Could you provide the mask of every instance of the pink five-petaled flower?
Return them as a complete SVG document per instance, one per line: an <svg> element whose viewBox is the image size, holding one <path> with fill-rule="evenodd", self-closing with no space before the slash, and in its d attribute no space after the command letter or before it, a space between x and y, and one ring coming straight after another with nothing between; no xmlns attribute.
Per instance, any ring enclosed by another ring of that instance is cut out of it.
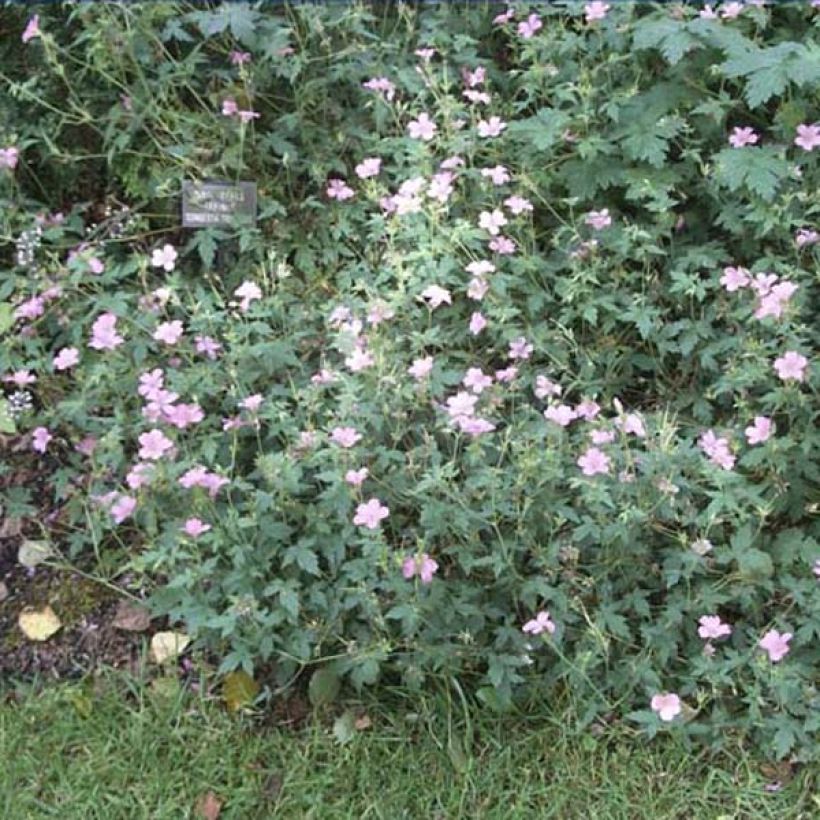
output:
<svg viewBox="0 0 820 820"><path fill-rule="evenodd" d="M612 220L608 210L606 208L599 211L592 211L587 214L585 218L585 223L596 230L601 230L612 225Z"/></svg>
<svg viewBox="0 0 820 820"><path fill-rule="evenodd" d="M34 429L32 433L32 449L40 453L45 453L49 442L54 438L46 427L41 426Z"/></svg>
<svg viewBox="0 0 820 820"><path fill-rule="evenodd" d="M507 224L507 220L503 213L500 209L496 209L490 212L486 211L481 212L479 216L479 227L486 230L493 236L500 234L500 228Z"/></svg>
<svg viewBox="0 0 820 820"><path fill-rule="evenodd" d="M53 366L55 370L65 370L77 365L79 361L79 352L77 348L73 347L63 347L53 359Z"/></svg>
<svg viewBox="0 0 820 820"><path fill-rule="evenodd" d="M414 379L421 380L427 377L432 370L434 362L434 358L429 356L423 358L415 359L407 371Z"/></svg>
<svg viewBox="0 0 820 820"><path fill-rule="evenodd" d="M460 391L453 396L449 397L446 402L448 415L453 419L457 421L459 418L472 416L475 411L475 405L478 400L477 396L464 391Z"/></svg>
<svg viewBox="0 0 820 820"><path fill-rule="evenodd" d="M204 522L196 517L191 517L185 521L183 528L184 532L188 535L195 538L211 529L211 525Z"/></svg>
<svg viewBox="0 0 820 820"><path fill-rule="evenodd" d="M434 136L437 130L436 124L432 121L427 113L424 112L419 115L417 119L413 120L408 123L408 133L411 138L427 141L431 140Z"/></svg>
<svg viewBox="0 0 820 820"><path fill-rule="evenodd" d="M345 364L354 374L374 365L375 361L373 355L367 349L357 346L349 356L345 358Z"/></svg>
<svg viewBox="0 0 820 820"><path fill-rule="evenodd" d="M544 417L548 420L562 427L567 427L571 422L577 418L577 414L575 410L566 404L550 405L544 412Z"/></svg>
<svg viewBox="0 0 820 820"><path fill-rule="evenodd" d="M229 56L231 64L239 66L251 61L252 58L250 52L243 52L236 50L230 52Z"/></svg>
<svg viewBox="0 0 820 820"><path fill-rule="evenodd" d="M154 429L150 431L142 434L138 438L140 445L138 453L139 458L145 460L158 460L162 458L174 448L173 442L158 429Z"/></svg>
<svg viewBox="0 0 820 820"><path fill-rule="evenodd" d="M19 157L19 149L13 145L4 149L0 149L0 168L4 167L13 170L17 165Z"/></svg>
<svg viewBox="0 0 820 820"><path fill-rule="evenodd" d="M748 427L744 431L749 444L752 445L763 443L769 439L773 430L773 424L770 418L763 416L756 416L752 425Z"/></svg>
<svg viewBox="0 0 820 820"><path fill-rule="evenodd" d="M363 467L357 470L348 470L345 474L345 481L352 486L358 487L362 484L369 474L369 471L367 467Z"/></svg>
<svg viewBox="0 0 820 820"><path fill-rule="evenodd" d="M196 403L182 403L177 405L173 405L165 408L163 412L164 419L171 424L179 429L184 429L191 425L196 424L202 421L204 417L204 413L200 406Z"/></svg>
<svg viewBox="0 0 820 820"><path fill-rule="evenodd" d="M795 235L795 242L799 248L815 244L820 240L820 233L812 229L800 228Z"/></svg>
<svg viewBox="0 0 820 820"><path fill-rule="evenodd" d="M681 702L679 696L673 693L661 693L653 696L650 703L651 709L656 712L662 721L671 722L675 717L681 713Z"/></svg>
<svg viewBox="0 0 820 820"><path fill-rule="evenodd" d="M437 285L430 285L423 291L421 295L431 309L434 309L445 303L452 304L452 297L448 290Z"/></svg>
<svg viewBox="0 0 820 820"><path fill-rule="evenodd" d="M780 319L788 305L790 299L798 289L798 285L788 281L783 281L773 286L768 293L760 297L754 315L758 319L763 319L769 316Z"/></svg>
<svg viewBox="0 0 820 820"><path fill-rule="evenodd" d="M807 151L811 151L820 145L820 124L801 124L797 126L797 132L798 136L794 139L794 144L802 148Z"/></svg>
<svg viewBox="0 0 820 820"><path fill-rule="evenodd" d="M509 345L508 357L513 360L520 359L524 360L529 359L534 349L533 345L527 341L525 337L518 337L510 342Z"/></svg>
<svg viewBox="0 0 820 820"><path fill-rule="evenodd" d="M156 329L152 337L154 340L162 342L169 345L173 345L177 343L184 333L182 321L178 320L175 320L167 322L161 323Z"/></svg>
<svg viewBox="0 0 820 820"><path fill-rule="evenodd" d="M477 128L479 137L486 138L499 136L502 132L507 127L506 123L497 116L492 116L487 120L478 121Z"/></svg>
<svg viewBox="0 0 820 820"><path fill-rule="evenodd" d="M755 145L759 139L759 135L750 127L735 127L729 137L729 142L732 147L741 148L750 145Z"/></svg>
<svg viewBox="0 0 820 820"><path fill-rule="evenodd" d="M699 618L699 624L698 633L699 637L706 640L719 638L729 636L732 632L732 628L729 624L722 622L720 616L714 616L704 615Z"/></svg>
<svg viewBox="0 0 820 820"><path fill-rule="evenodd" d="M116 333L116 327L117 318L115 314L111 313L104 313L97 318L92 326L92 338L89 343L89 347L99 350L112 350L124 342L124 339Z"/></svg>
<svg viewBox="0 0 820 820"><path fill-rule="evenodd" d="M34 38L41 35L39 27L39 15L35 14L29 20L21 38L23 43L27 43Z"/></svg>
<svg viewBox="0 0 820 820"><path fill-rule="evenodd" d="M553 635L556 630L556 625L551 619L548 611L539 611L534 619L528 621L522 626L522 631L529 634L536 635L546 632Z"/></svg>
<svg viewBox="0 0 820 820"><path fill-rule="evenodd" d="M478 335L487 325L487 319L479 312L473 312L469 324L469 330L472 335Z"/></svg>
<svg viewBox="0 0 820 820"><path fill-rule="evenodd" d="M610 9L610 5L600 0L593 0L593 2L587 3L584 8L585 14L585 19L587 23L591 23L595 21L603 20Z"/></svg>
<svg viewBox="0 0 820 820"><path fill-rule="evenodd" d="M19 387L23 387L37 382L37 377L28 369L22 369L3 377L4 382L14 384Z"/></svg>
<svg viewBox="0 0 820 820"><path fill-rule="evenodd" d="M724 268L724 272L719 284L723 285L727 292L734 292L741 288L745 288L751 283L750 272L744 267L728 266Z"/></svg>
<svg viewBox="0 0 820 820"><path fill-rule="evenodd" d="M504 205L515 215L519 215L525 212L529 212L533 211L533 204L527 199L517 195L513 195L504 200Z"/></svg>
<svg viewBox="0 0 820 820"><path fill-rule="evenodd" d="M199 335L195 337L195 346L196 352L205 354L210 360L215 360L222 348L222 345L212 337Z"/></svg>
<svg viewBox="0 0 820 820"><path fill-rule="evenodd" d="M143 462L139 462L132 466L126 476L126 482L131 489L138 490L143 486L147 486L154 477L154 465Z"/></svg>
<svg viewBox="0 0 820 820"><path fill-rule="evenodd" d="M362 435L353 427L335 427L331 433L330 440L335 444L344 448L352 448L356 443L362 439Z"/></svg>
<svg viewBox="0 0 820 820"><path fill-rule="evenodd" d="M252 110L239 110L237 113L241 123L246 124L257 118L261 116L259 113Z"/></svg>
<svg viewBox="0 0 820 820"><path fill-rule="evenodd" d="M602 451L596 447L590 447L576 462L585 476L593 476L597 474L608 474L610 469L610 458Z"/></svg>
<svg viewBox="0 0 820 820"><path fill-rule="evenodd" d="M461 383L475 394L480 394L483 390L492 386L493 381L492 377L484 374L480 368L474 367L468 369L466 374Z"/></svg>
<svg viewBox="0 0 820 820"><path fill-rule="evenodd" d="M122 494L116 494L116 499L113 504L109 507L109 511L115 523L119 524L132 515L136 508L137 504L137 500L130 496Z"/></svg>
<svg viewBox="0 0 820 820"><path fill-rule="evenodd" d="M387 101L392 101L395 95L395 86L391 81L384 77L376 77L378 78L373 78L363 83L363 87L369 90L382 93L384 97Z"/></svg>
<svg viewBox="0 0 820 820"><path fill-rule="evenodd" d="M773 366L782 382L792 380L800 382L804 381L805 377L805 370L808 364L807 359L803 356L795 351L787 351L784 355L776 359Z"/></svg>
<svg viewBox="0 0 820 820"><path fill-rule="evenodd" d="M718 437L711 429L704 432L700 437L698 441L698 445L706 454L712 463L726 470L731 470L735 462L735 457L730 451L728 439L722 437Z"/></svg>
<svg viewBox="0 0 820 820"><path fill-rule="evenodd" d="M355 172L358 177L362 179L376 176L380 173L381 159L379 158L370 157L362 160L363 161L355 166Z"/></svg>
<svg viewBox="0 0 820 820"><path fill-rule="evenodd" d="M424 553L420 556L410 556L405 559L402 565L402 572L404 579L410 580L417 574L423 584L431 584L434 575L438 569L439 564L426 553Z"/></svg>
<svg viewBox="0 0 820 820"><path fill-rule="evenodd" d="M223 116L231 117L236 115L239 111L238 106L235 100L231 97L224 100L222 104L222 108L221 111Z"/></svg>
<svg viewBox="0 0 820 820"><path fill-rule="evenodd" d="M256 413L259 409L264 399L261 394L254 394L247 397L239 402L240 407L245 409L252 413Z"/></svg>
<svg viewBox="0 0 820 820"><path fill-rule="evenodd" d="M382 505L380 501L376 498L372 498L365 503L358 505L353 521L355 525L364 527L372 530L377 528L382 520L388 517L389 513L389 508Z"/></svg>
<svg viewBox="0 0 820 820"><path fill-rule="evenodd" d="M355 194L354 190L347 185L343 180L337 178L333 178L328 181L328 186L326 190L327 196L331 199L335 199L339 201L344 201L353 198Z"/></svg>
<svg viewBox="0 0 820 820"><path fill-rule="evenodd" d="M247 312L252 301L262 299L262 292L258 285L252 281L246 280L234 291L234 296L239 297L241 301L238 303L239 310L243 313Z"/></svg>
<svg viewBox="0 0 820 820"><path fill-rule="evenodd" d="M502 165L497 165L489 168L482 168L480 172L482 177L488 178L496 185L502 185L510 181L510 175L508 169Z"/></svg>
<svg viewBox="0 0 820 820"><path fill-rule="evenodd" d="M156 249L152 252L151 265L156 268L162 268L169 273L174 270L178 254L175 248L170 244L165 244L162 248Z"/></svg>
<svg viewBox="0 0 820 820"><path fill-rule="evenodd" d="M793 637L792 633L781 633L774 629L767 632L757 645L768 653L770 661L776 663L780 661L790 651L789 642Z"/></svg>
<svg viewBox="0 0 820 820"><path fill-rule="evenodd" d="M524 39L530 39L544 26L541 19L536 13L531 13L526 20L519 23L517 29L519 35Z"/></svg>

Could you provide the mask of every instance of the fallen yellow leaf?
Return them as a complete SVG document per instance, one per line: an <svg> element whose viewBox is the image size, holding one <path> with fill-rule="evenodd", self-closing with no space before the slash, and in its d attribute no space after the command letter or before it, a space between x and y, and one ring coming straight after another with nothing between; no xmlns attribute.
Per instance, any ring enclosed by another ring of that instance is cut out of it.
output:
<svg viewBox="0 0 820 820"><path fill-rule="evenodd" d="M60 629L62 624L53 609L48 605L39 611L30 607L25 608L18 617L18 625L28 639L34 641L46 641Z"/></svg>
<svg viewBox="0 0 820 820"><path fill-rule="evenodd" d="M151 658L155 663L160 664L175 660L185 649L191 641L190 637L183 633L171 632L158 632L151 638Z"/></svg>
<svg viewBox="0 0 820 820"><path fill-rule="evenodd" d="M223 683L222 694L228 710L234 712L251 703L259 692L260 686L254 679L243 670L237 670L226 675Z"/></svg>

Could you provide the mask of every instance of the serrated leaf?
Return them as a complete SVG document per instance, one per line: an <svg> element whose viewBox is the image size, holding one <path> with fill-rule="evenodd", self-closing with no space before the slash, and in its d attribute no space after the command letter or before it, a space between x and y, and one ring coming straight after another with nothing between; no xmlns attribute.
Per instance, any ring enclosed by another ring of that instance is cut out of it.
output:
<svg viewBox="0 0 820 820"><path fill-rule="evenodd" d="M753 581L771 578L774 573L774 567L771 557L766 553L758 549L749 549L741 554L738 558L738 566L741 573L745 579Z"/></svg>
<svg viewBox="0 0 820 820"><path fill-rule="evenodd" d="M669 64L673 65L680 61L685 54L694 49L700 47L700 41L689 32L686 23L670 19L648 20L642 21L635 26L633 38L633 47L637 50L645 50L656 48L661 52Z"/></svg>
<svg viewBox="0 0 820 820"><path fill-rule="evenodd" d="M733 191L745 186L766 200L772 200L781 181L789 175L791 169L789 163L779 155L778 149L771 147L759 148L726 148L715 155L715 175L718 182Z"/></svg>
<svg viewBox="0 0 820 820"><path fill-rule="evenodd" d="M312 676L308 688L308 693L311 704L315 707L320 707L328 705L334 702L338 695L341 687L340 680L338 674L334 668L327 666L315 671Z"/></svg>

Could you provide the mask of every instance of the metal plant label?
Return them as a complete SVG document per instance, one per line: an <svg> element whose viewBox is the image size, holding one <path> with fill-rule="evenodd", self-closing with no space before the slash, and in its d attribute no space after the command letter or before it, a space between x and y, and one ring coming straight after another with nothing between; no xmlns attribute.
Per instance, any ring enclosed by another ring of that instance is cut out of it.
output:
<svg viewBox="0 0 820 820"><path fill-rule="evenodd" d="M241 222L255 222L257 207L257 188L254 182L200 182L184 181L182 187L182 227L191 228L214 227L232 227Z"/></svg>

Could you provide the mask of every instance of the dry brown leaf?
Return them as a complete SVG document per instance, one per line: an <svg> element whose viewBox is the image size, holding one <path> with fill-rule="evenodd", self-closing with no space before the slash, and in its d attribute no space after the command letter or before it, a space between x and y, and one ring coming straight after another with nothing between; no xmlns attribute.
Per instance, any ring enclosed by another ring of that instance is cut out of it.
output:
<svg viewBox="0 0 820 820"><path fill-rule="evenodd" d="M208 791L206 794L201 796L197 801L195 809L196 816L205 820L217 820L221 812L222 802L213 791Z"/></svg>
<svg viewBox="0 0 820 820"><path fill-rule="evenodd" d="M154 635L151 640L151 658L155 663L160 664L175 660L184 650L190 642L190 637L183 633L172 632L159 632Z"/></svg>
<svg viewBox="0 0 820 820"><path fill-rule="evenodd" d="M354 724L355 730L362 731L367 729L372 726L372 720L367 714L363 714L355 720Z"/></svg>
<svg viewBox="0 0 820 820"><path fill-rule="evenodd" d="M18 517L6 517L0 526L0 538L12 538L20 535L22 531L23 519Z"/></svg>
<svg viewBox="0 0 820 820"><path fill-rule="evenodd" d="M230 712L235 712L253 702L260 690L260 684L243 670L237 670L228 674L223 681L222 694L227 707Z"/></svg>
<svg viewBox="0 0 820 820"><path fill-rule="evenodd" d="M18 617L18 625L28 639L34 641L46 641L60 629L62 624L53 609L48 605L39 611L31 607L25 608Z"/></svg>
<svg viewBox="0 0 820 820"><path fill-rule="evenodd" d="M141 632L147 630L150 625L150 613L145 607L128 600L121 600L118 605L112 624L115 628L126 631L135 632Z"/></svg>

